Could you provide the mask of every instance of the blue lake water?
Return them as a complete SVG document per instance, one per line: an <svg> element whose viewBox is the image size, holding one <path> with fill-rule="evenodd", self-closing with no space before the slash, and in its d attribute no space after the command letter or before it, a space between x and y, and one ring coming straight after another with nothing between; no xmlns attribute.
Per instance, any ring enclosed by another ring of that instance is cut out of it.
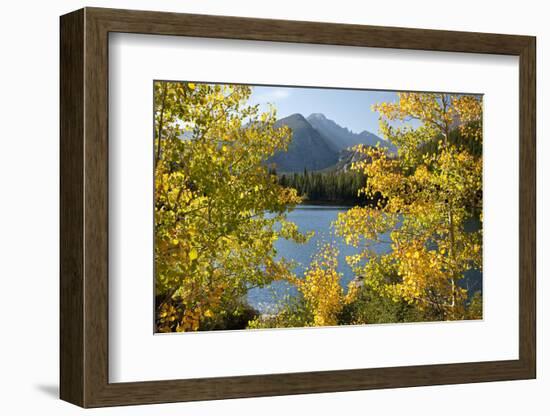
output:
<svg viewBox="0 0 550 416"><path fill-rule="evenodd" d="M332 222L336 220L339 213L347 211L349 207L332 206L300 205L288 215L288 219L297 224L301 232L315 231L315 235L305 244L298 244L287 240L281 239L276 242L277 257L295 261L297 265L295 271L299 277L303 274L321 244L331 242L339 249L339 258L338 271L342 274L341 285L345 288L354 275L345 260L346 256L357 253L359 249L349 246L340 237L335 236L331 227ZM270 313L276 311L276 303L288 295L292 296L297 294L296 288L285 282L280 281L263 288L254 288L249 290L247 298L250 305L262 313ZM460 283L468 288L470 293L481 290L481 273L477 271L469 271L465 273L465 279ZM373 247L376 252L382 253L391 251L389 244L379 244Z"/></svg>
<svg viewBox="0 0 550 416"><path fill-rule="evenodd" d="M332 243L339 249L338 270L343 276L341 282L344 288L353 277L352 272L345 260L346 256L357 253L358 249L348 245L339 237L334 235L331 226L332 222L336 220L339 213L347 211L350 207L307 205L301 205L287 215L289 220L297 224L301 232L306 233L313 230L315 234L306 244L299 244L283 239L278 240L275 246L278 253L278 258L282 257L297 262L295 270L298 276L302 275L320 246L324 243ZM293 295L297 293L294 287L285 282L274 282L268 287L251 289L248 294L248 302L263 314L273 311L277 301L286 295ZM374 249L380 253L391 250L388 244L380 244Z"/></svg>

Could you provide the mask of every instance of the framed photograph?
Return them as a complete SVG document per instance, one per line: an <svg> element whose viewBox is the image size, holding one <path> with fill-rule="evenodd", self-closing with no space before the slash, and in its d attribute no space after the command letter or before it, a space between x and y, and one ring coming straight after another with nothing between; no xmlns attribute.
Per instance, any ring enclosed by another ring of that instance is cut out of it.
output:
<svg viewBox="0 0 550 416"><path fill-rule="evenodd" d="M61 399L85 407L92 407L526 379L536 378L535 287L535 37L91 8L82 9L61 17Z"/></svg>

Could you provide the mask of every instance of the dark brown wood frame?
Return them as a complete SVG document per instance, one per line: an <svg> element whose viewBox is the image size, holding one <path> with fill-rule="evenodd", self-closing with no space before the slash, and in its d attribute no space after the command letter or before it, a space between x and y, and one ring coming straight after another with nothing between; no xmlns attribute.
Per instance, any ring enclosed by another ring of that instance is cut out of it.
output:
<svg viewBox="0 0 550 416"><path fill-rule="evenodd" d="M90 407L344 391L384 388L526 379L536 378L536 278L535 274L536 190L535 156L536 94L535 37L291 21L92 8L86 8L62 16L60 22L61 35L60 54L61 76L60 108L61 112L60 247L60 395L63 400L85 407ZM108 58L108 34L116 32L355 46L510 55L519 56L520 74L519 127L520 195L519 339L519 360L330 371L127 383L108 383Z"/></svg>

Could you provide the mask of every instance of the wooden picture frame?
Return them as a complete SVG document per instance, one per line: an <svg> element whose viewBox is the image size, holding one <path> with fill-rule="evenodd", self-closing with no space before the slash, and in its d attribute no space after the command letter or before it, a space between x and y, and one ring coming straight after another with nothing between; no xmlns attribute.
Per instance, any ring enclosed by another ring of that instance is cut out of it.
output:
<svg viewBox="0 0 550 416"><path fill-rule="evenodd" d="M61 104L60 233L60 398L83 407L93 407L344 391L385 388L526 379L536 378L536 275L536 169L535 130L536 124L535 37L524 36L428 30L229 17L92 8L86 8L62 16L60 23ZM108 36L109 32L116 32L354 46L509 55L518 56L520 69L519 116L520 205L519 210L519 360L514 360L280 374L122 383L109 383L108 374L108 97Z"/></svg>

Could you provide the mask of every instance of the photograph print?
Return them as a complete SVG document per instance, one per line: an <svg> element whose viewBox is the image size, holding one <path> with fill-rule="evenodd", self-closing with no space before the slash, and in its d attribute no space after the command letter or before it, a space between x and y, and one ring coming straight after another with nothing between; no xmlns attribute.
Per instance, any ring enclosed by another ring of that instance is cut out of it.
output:
<svg viewBox="0 0 550 416"><path fill-rule="evenodd" d="M251 85L159 80L154 82L153 120L154 197L155 333L386 324L483 319L482 242L483 238L482 149L482 95L465 93L393 91L287 86Z"/></svg>

